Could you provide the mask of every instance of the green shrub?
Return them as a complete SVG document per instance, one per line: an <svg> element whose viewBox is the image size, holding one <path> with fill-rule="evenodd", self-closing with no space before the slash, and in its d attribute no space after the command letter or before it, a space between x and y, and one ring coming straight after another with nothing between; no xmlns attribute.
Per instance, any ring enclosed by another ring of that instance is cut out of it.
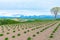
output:
<svg viewBox="0 0 60 40"><path fill-rule="evenodd" d="M39 32L36 33L39 34Z"/></svg>
<svg viewBox="0 0 60 40"><path fill-rule="evenodd" d="M53 38L52 34L49 38Z"/></svg>
<svg viewBox="0 0 60 40"><path fill-rule="evenodd" d="M26 33L26 31L23 32Z"/></svg>
<svg viewBox="0 0 60 40"><path fill-rule="evenodd" d="M36 35L33 35L34 38Z"/></svg>
<svg viewBox="0 0 60 40"><path fill-rule="evenodd" d="M15 38L15 36L12 36L12 38Z"/></svg>
<svg viewBox="0 0 60 40"><path fill-rule="evenodd" d="M55 35L53 33L50 35Z"/></svg>
<svg viewBox="0 0 60 40"><path fill-rule="evenodd" d="M3 36L3 34L0 34L0 36Z"/></svg>
<svg viewBox="0 0 60 40"><path fill-rule="evenodd" d="M32 38L30 37L28 37L27 40L32 40Z"/></svg>
<svg viewBox="0 0 60 40"><path fill-rule="evenodd" d="M8 38L5 38L5 40L8 40Z"/></svg>
<svg viewBox="0 0 60 40"><path fill-rule="evenodd" d="M6 33L9 34L9 32Z"/></svg>
<svg viewBox="0 0 60 40"><path fill-rule="evenodd" d="M13 32L15 32L14 30Z"/></svg>
<svg viewBox="0 0 60 40"><path fill-rule="evenodd" d="M17 34L17 36L20 36L20 34Z"/></svg>

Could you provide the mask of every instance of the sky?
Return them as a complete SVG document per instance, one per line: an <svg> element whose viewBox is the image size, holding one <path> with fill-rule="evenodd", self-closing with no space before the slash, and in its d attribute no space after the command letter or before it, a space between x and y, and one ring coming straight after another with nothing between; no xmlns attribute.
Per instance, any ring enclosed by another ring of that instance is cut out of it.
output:
<svg viewBox="0 0 60 40"><path fill-rule="evenodd" d="M50 9L54 7L60 7L60 0L0 0L0 16L6 16L19 17L21 15L29 16L30 15L54 15L50 13Z"/></svg>

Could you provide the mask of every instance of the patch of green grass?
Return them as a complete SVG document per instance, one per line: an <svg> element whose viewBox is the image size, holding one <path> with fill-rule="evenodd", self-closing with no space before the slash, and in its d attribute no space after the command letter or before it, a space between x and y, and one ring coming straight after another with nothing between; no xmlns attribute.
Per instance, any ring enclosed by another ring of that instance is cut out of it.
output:
<svg viewBox="0 0 60 40"><path fill-rule="evenodd" d="M8 40L8 38L3 39L6 40Z"/></svg>
<svg viewBox="0 0 60 40"><path fill-rule="evenodd" d="M30 37L28 37L27 40L32 40L32 38Z"/></svg>
<svg viewBox="0 0 60 40"><path fill-rule="evenodd" d="M3 34L0 34L0 36L3 36Z"/></svg>

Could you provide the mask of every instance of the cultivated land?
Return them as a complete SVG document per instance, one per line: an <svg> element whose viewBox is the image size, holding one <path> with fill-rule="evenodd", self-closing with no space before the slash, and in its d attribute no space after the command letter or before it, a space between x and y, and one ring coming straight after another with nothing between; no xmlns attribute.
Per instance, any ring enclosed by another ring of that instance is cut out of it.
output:
<svg viewBox="0 0 60 40"><path fill-rule="evenodd" d="M60 35L59 37L60 33L60 21L55 20L53 21L41 21L27 22L20 23L10 24L0 25L0 40L60 40Z"/></svg>

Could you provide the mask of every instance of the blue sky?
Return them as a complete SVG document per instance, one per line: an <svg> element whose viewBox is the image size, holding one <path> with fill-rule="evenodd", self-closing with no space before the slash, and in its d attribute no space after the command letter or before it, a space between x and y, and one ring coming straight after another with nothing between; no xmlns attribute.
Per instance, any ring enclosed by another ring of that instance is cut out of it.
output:
<svg viewBox="0 0 60 40"><path fill-rule="evenodd" d="M60 7L60 0L0 0L0 16L15 16L19 17L21 15L28 15L26 16L31 15L53 15L50 13L50 9L57 6Z"/></svg>

